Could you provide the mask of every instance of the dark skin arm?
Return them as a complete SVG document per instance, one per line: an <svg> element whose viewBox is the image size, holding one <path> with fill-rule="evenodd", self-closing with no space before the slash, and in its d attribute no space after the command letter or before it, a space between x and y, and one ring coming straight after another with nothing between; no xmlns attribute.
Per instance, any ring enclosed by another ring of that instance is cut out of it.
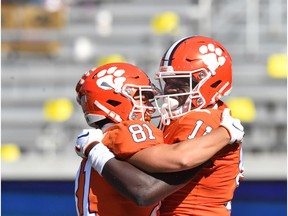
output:
<svg viewBox="0 0 288 216"><path fill-rule="evenodd" d="M189 170L179 172L167 173L146 173L135 167L127 162L118 160L112 157L105 165L102 172L102 176L118 191L123 195L134 202L140 206L149 206L159 202L161 200L182 187L191 179L202 166Z"/></svg>

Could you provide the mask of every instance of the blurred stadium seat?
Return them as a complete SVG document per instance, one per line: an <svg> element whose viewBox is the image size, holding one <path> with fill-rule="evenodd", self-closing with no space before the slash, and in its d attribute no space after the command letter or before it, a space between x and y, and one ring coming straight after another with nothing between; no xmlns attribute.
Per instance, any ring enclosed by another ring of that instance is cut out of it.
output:
<svg viewBox="0 0 288 216"><path fill-rule="evenodd" d="M46 120L50 122L64 122L68 120L71 116L74 110L73 104L69 99L65 98L59 98L57 99L50 99L46 101L45 102L43 108L43 112Z"/></svg>
<svg viewBox="0 0 288 216"><path fill-rule="evenodd" d="M269 76L273 78L279 78L286 79L287 77L287 54L271 54L273 55L269 56L267 63L267 68Z"/></svg>
<svg viewBox="0 0 288 216"><path fill-rule="evenodd" d="M246 98L242 97L244 98L232 98L226 101L227 104L231 110L232 114L232 116L239 119L243 122L252 122L255 120L256 116L256 112L254 102L250 98Z"/></svg>
<svg viewBox="0 0 288 216"><path fill-rule="evenodd" d="M177 34L179 26L180 19L176 13L168 11L160 14L158 14L153 17L152 18L151 23L153 31L156 34Z"/></svg>
<svg viewBox="0 0 288 216"><path fill-rule="evenodd" d="M10 162L15 162L20 158L21 152L21 151L17 144L11 143L5 143L1 145L1 161Z"/></svg>
<svg viewBox="0 0 288 216"><path fill-rule="evenodd" d="M120 54L110 54L112 55L104 56L100 56L98 60L97 58L96 65L97 67L101 66L105 64L116 62L126 62L125 57Z"/></svg>
<svg viewBox="0 0 288 216"><path fill-rule="evenodd" d="M64 8L60 8L56 11L51 12L46 8L42 5L30 5L32 4L18 5L13 4L11 5L2 5L1 12L1 25L2 29L21 28L32 29L36 28L45 29L57 29L62 28L65 24L65 20L66 14Z"/></svg>

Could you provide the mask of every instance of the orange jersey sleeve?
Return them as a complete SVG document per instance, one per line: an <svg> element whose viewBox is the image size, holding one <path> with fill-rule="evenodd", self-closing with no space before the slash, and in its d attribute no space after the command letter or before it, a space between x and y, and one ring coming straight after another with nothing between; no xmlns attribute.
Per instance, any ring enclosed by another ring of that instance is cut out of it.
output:
<svg viewBox="0 0 288 216"><path fill-rule="evenodd" d="M111 127L106 131L105 136L102 141L119 159L124 160L131 156L135 153L143 149L153 146L157 144L163 143L163 132L148 122L144 122L139 120L134 121L124 121L115 125Z"/></svg>

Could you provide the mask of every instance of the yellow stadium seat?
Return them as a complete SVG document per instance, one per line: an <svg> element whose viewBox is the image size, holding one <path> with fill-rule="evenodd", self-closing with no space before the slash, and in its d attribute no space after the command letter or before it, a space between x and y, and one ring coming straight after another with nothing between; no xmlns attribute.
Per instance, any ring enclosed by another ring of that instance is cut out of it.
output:
<svg viewBox="0 0 288 216"><path fill-rule="evenodd" d="M112 63L115 62L126 62L125 57L119 54L114 54L110 55L101 57L98 59L96 64L98 67L103 65L106 64Z"/></svg>
<svg viewBox="0 0 288 216"><path fill-rule="evenodd" d="M60 98L58 99L52 99L45 101L43 109L44 115L47 121L52 122L63 122L69 119L73 113L74 109L74 107L72 103L69 99L65 98Z"/></svg>
<svg viewBox="0 0 288 216"><path fill-rule="evenodd" d="M232 98L226 101L226 103L229 107L231 110L232 116L239 119L243 122L252 122L255 120L256 116L256 115L255 105L252 99L244 97L240 97L242 98Z"/></svg>
<svg viewBox="0 0 288 216"><path fill-rule="evenodd" d="M267 64L267 68L269 76L273 78L279 78L277 79L285 78L283 79L287 78L287 55L285 54L272 54L268 59Z"/></svg>
<svg viewBox="0 0 288 216"><path fill-rule="evenodd" d="M6 143L8 144L1 144L1 160L7 162L13 162L18 160L21 154L20 148L15 144L11 143Z"/></svg>
<svg viewBox="0 0 288 216"><path fill-rule="evenodd" d="M164 12L164 13L154 16L151 21L151 25L154 33L159 34L173 34L177 33L179 25L180 19L178 15L176 13L172 12Z"/></svg>

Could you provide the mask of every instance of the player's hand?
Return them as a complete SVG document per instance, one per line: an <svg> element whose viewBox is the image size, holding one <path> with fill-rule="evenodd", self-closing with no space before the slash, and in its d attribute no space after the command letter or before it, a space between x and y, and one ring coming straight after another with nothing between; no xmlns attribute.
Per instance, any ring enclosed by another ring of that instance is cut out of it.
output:
<svg viewBox="0 0 288 216"><path fill-rule="evenodd" d="M91 163L93 168L101 175L102 175L102 171L104 166L110 159L115 157L113 153L101 142L104 136L102 130L98 129L84 129L79 135L77 138L76 143L75 150L77 154L78 155L83 158L88 158L88 159Z"/></svg>
<svg viewBox="0 0 288 216"><path fill-rule="evenodd" d="M237 119L233 118L230 114L230 110L231 109L227 108L223 110L220 126L224 127L228 131L230 136L230 140L229 144L234 144L232 143L238 142L242 143L244 135L245 135L244 130L244 128L241 123L239 119Z"/></svg>
<svg viewBox="0 0 288 216"><path fill-rule="evenodd" d="M83 158L87 158L91 149L96 146L99 142L101 142L104 135L101 129L84 129L78 136L76 141L75 150L78 156L82 157Z"/></svg>

